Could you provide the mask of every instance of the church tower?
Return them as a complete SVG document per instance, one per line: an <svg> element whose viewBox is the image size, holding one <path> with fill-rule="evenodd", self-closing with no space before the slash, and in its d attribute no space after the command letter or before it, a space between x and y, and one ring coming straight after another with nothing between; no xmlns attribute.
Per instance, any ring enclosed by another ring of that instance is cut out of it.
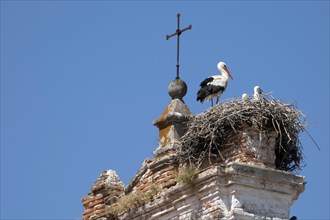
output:
<svg viewBox="0 0 330 220"><path fill-rule="evenodd" d="M179 38L182 32L191 29L191 25L184 29L180 30L180 16L178 13L178 28L175 33L166 37L177 36L177 77L168 85L168 93L172 99L161 115L153 123L159 130L159 144L153 153L155 158L147 158L143 163L140 169L127 186L121 182L115 171L111 170L104 171L96 181L87 196L82 197L82 202L85 209L83 216L83 220L139 220L152 219L156 220L179 219L238 219L242 220L255 219L283 220L290 218L290 208L294 202L304 190L305 184L304 177L291 173L299 167L301 152L299 146L298 132L295 128L299 121L299 111L292 108L288 105L273 99L251 100L233 100L222 104L218 104L202 113L197 115L192 114L183 99L187 91L187 84L179 77ZM293 121L284 123L283 115L289 115Z"/></svg>

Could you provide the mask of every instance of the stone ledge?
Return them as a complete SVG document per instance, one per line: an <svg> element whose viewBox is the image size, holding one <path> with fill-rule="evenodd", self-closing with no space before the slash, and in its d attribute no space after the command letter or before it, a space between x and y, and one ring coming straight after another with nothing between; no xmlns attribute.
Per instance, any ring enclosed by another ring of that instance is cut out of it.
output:
<svg viewBox="0 0 330 220"><path fill-rule="evenodd" d="M119 219L187 219L234 219L239 216L242 219L288 219L291 204L297 199L300 193L304 191L304 177L300 176L296 176L290 173L268 168L261 168L256 166L233 162L225 166L212 166L200 172L198 176L198 180L196 185L193 189L181 184L178 184L162 192L162 197L122 215ZM270 197L278 198L270 202L268 201Z"/></svg>

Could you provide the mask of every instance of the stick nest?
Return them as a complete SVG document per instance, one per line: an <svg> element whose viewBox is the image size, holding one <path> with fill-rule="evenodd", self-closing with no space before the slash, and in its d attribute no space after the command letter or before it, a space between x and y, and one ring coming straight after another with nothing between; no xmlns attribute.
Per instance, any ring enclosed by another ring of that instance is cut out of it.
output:
<svg viewBox="0 0 330 220"><path fill-rule="evenodd" d="M275 150L276 158L275 164L277 169L288 171L294 171L299 170L303 161L302 152L302 145L299 139L300 132L305 131L306 125L303 114L292 104L287 104L269 97L258 100L253 100L243 101L240 99L234 99L225 101L213 107L198 115L193 116L187 124L187 131L181 139L181 144L177 149L175 162L184 163L188 163L197 167L200 167L202 163L208 160L210 163L216 161L225 161L228 152L231 146L235 145L235 134L238 134L241 129L245 127L249 127L264 133L275 131L277 134Z"/></svg>

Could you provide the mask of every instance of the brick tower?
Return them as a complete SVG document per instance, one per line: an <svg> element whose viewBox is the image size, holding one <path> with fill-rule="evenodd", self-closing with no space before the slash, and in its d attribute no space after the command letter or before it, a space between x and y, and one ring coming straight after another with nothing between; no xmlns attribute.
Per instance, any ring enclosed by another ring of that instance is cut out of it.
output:
<svg viewBox="0 0 330 220"><path fill-rule="evenodd" d="M181 138L187 131L187 122L194 117L182 99L187 90L186 84L180 79L176 79L169 84L169 93L172 99L167 107L158 119L153 124L159 128L159 146L154 152L155 159L147 158L136 175L126 187L122 183L114 171L110 170L103 172L92 187L90 193L82 198L82 202L85 208L82 218L86 220L141 219L274 219L278 220L289 219L290 207L304 190L304 177L295 175L290 172L279 170L276 164L276 146L278 142L279 134L275 131L262 132L248 125L242 126L230 135L231 147L227 148L228 153L223 155L221 160L214 160L199 167L193 174L193 184L188 184L179 180L180 170L187 165L179 162L173 162L177 156L177 150L180 146Z"/></svg>
<svg viewBox="0 0 330 220"><path fill-rule="evenodd" d="M85 210L83 214L83 220L145 220L150 219L159 220L230 219L256 219L279 220L289 219L291 206L304 190L305 184L304 177L295 175L290 172L299 166L301 151L299 147L299 130L295 126L301 126L299 119L299 112L287 105L274 100L236 100L215 106L198 115L193 115L183 100L187 90L187 85L179 76L179 37L181 33L192 28L192 25L180 30L180 14L178 14L178 28L174 34L166 36L166 40L177 35L177 77L168 85L168 92L171 97L171 101L159 118L152 123L159 129L159 145L153 153L155 157L145 159L140 169L126 187L113 170L103 172L92 187L88 195L81 198Z"/></svg>

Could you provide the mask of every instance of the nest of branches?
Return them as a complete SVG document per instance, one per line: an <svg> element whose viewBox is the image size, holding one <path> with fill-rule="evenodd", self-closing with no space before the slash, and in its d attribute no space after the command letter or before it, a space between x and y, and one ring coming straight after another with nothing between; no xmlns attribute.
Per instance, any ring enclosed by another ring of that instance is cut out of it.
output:
<svg viewBox="0 0 330 220"><path fill-rule="evenodd" d="M208 160L210 163L216 160L225 161L226 157L226 153L233 143L233 138L242 128L247 127L255 129L260 132L266 133L275 131L277 134L275 150L276 158L275 164L277 169L288 171L292 171L299 170L303 161L302 152L302 146L299 137L300 132L305 131L307 125L303 117L305 116L292 104L286 104L269 96L260 100L255 100L251 99L246 101L239 99L227 100L213 107L202 113L191 118L187 125L188 129L184 136L182 136L180 147L177 148L175 161L181 163L188 163L196 167L200 167L202 163Z"/></svg>

